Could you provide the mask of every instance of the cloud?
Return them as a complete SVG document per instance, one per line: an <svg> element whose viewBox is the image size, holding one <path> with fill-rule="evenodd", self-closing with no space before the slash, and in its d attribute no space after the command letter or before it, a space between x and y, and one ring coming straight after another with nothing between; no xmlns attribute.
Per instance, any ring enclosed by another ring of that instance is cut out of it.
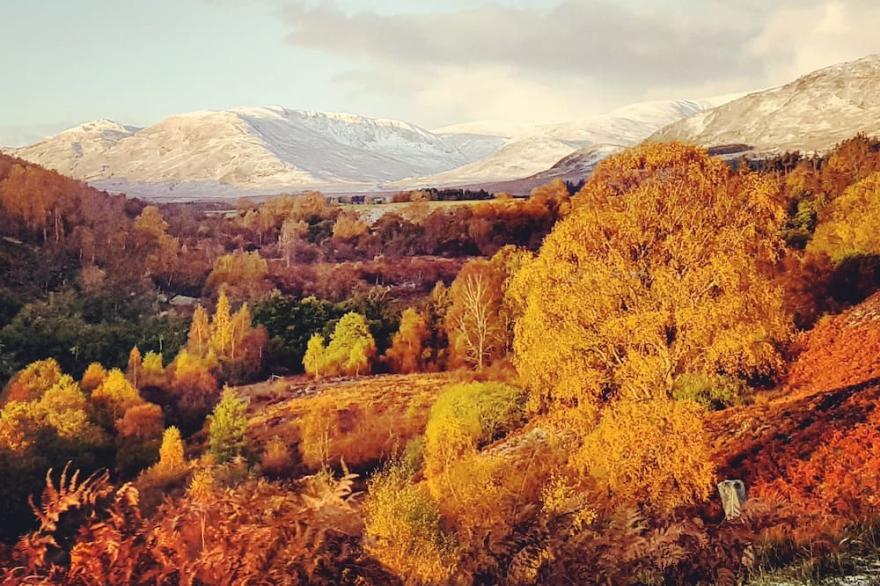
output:
<svg viewBox="0 0 880 586"><path fill-rule="evenodd" d="M793 6L780 7L770 15L760 33L747 44L745 51L763 62L767 78L785 81L790 80L804 73L837 63L862 57L880 51L880 37L876 34L880 23L880 5L874 0L829 0L799 3Z"/></svg>
<svg viewBox="0 0 880 586"><path fill-rule="evenodd" d="M450 3L445 8L404 13L385 13L369 9L345 9L331 1L307 2L298 0L287 3L284 15L291 45L340 57L350 64L350 71L337 79L367 94L404 97L422 119L438 122L480 117L543 120L589 114L623 103L647 98L694 97L760 88L790 80L816 63L823 65L830 59L849 58L880 48L872 32L880 21L880 12L867 0L791 0L770 5L754 0L733 3L716 0L687 0L683 2L564 0L540 4Z"/></svg>

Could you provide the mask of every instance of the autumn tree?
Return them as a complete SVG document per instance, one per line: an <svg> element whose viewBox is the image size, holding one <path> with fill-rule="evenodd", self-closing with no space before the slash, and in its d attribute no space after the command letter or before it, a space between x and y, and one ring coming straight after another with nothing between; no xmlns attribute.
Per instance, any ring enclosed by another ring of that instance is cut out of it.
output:
<svg viewBox="0 0 880 586"><path fill-rule="evenodd" d="M267 261L261 257L258 251L244 252L238 250L231 254L227 254L217 258L205 284L206 291L217 291L224 285L227 293L234 296L238 299L248 299L257 297L269 290L270 286L266 279L269 273Z"/></svg>
<svg viewBox="0 0 880 586"><path fill-rule="evenodd" d="M129 381L120 369L111 369L104 381L90 396L90 400L96 412L96 418L105 428L112 429L117 420L121 418L127 410L144 402L137 390Z"/></svg>
<svg viewBox="0 0 880 586"><path fill-rule="evenodd" d="M498 349L503 332L495 317L493 309L500 292L493 287L486 272L474 269L466 273L463 270L452 287L453 302L448 319L449 327L455 352L472 366L482 370L484 365Z"/></svg>
<svg viewBox="0 0 880 586"><path fill-rule="evenodd" d="M158 240L162 235L166 234L169 226L158 207L151 205L145 207L140 214L135 220L134 225L135 230L150 239Z"/></svg>
<svg viewBox="0 0 880 586"><path fill-rule="evenodd" d="M347 312L337 323L328 345L324 347L324 337L316 333L310 338L303 361L306 372L314 376L359 375L369 372L371 363L376 354L376 343L370 331L368 322L363 315L355 312Z"/></svg>
<svg viewBox="0 0 880 586"><path fill-rule="evenodd" d="M166 381L165 371L162 354L150 350L143 358L141 373L139 384L141 388L150 387L162 387Z"/></svg>
<svg viewBox="0 0 880 586"><path fill-rule="evenodd" d="M307 235L308 229L308 225L302 220L286 219L282 225L279 237L279 244L286 267L290 267L298 243Z"/></svg>
<svg viewBox="0 0 880 586"><path fill-rule="evenodd" d="M242 304L234 314L225 291L221 291L213 318L210 324L209 353L216 357L223 368L226 377L235 382L240 382L259 372L262 367L262 353L267 341L267 335L263 327L253 328L250 309L247 303ZM197 341L202 336L199 332L204 326L204 316L200 316L198 324L194 318L190 338ZM194 342L194 346L201 345Z"/></svg>
<svg viewBox="0 0 880 586"><path fill-rule="evenodd" d="M179 429L173 426L165 430L162 436L162 441L159 453L159 460L156 465L155 468L165 476L170 476L186 469L186 461L183 442Z"/></svg>
<svg viewBox="0 0 880 586"><path fill-rule="evenodd" d="M160 406L152 403L144 402L132 406L127 409L121 419L117 421L117 430L122 437L143 440L156 439L162 435L164 424L164 415Z"/></svg>
<svg viewBox="0 0 880 586"><path fill-rule="evenodd" d="M340 240L352 240L367 233L369 228L366 223L359 218L356 214L349 212L339 214L333 228L333 237Z"/></svg>
<svg viewBox="0 0 880 586"><path fill-rule="evenodd" d="M354 312L349 312L340 319L335 328L327 348L325 369L350 375L364 373L369 371L370 362L376 353L376 345L365 317L361 314Z"/></svg>
<svg viewBox="0 0 880 586"><path fill-rule="evenodd" d="M709 496L714 479L714 466L707 436L701 418L701 409L694 403L657 399L644 402L623 400L616 402L603 411L599 424L586 438L581 448L572 455L571 462L576 469L594 479L601 491L612 495L614 505L637 505L661 514L666 514L678 507L703 501Z"/></svg>
<svg viewBox="0 0 880 586"><path fill-rule="evenodd" d="M201 426L203 419L216 403L219 395L219 383L216 375L217 365L216 360L211 357L203 357L182 349L165 371L171 393L171 400L176 416L174 420L179 427L188 433Z"/></svg>
<svg viewBox="0 0 880 586"><path fill-rule="evenodd" d="M710 158L703 149L672 143L641 146L605 160L576 199L575 209L549 235L535 260L527 262L514 278L510 289L523 305L515 330L515 361L518 371L531 390L535 406L582 409L589 413L609 397L644 399L668 397L677 376L689 372L746 377L773 375L782 364L777 346L789 337L790 320L783 308L783 293L768 275L768 267L781 256L780 229L785 214L777 202L777 186L772 178L748 173L734 173L723 161Z"/></svg>
<svg viewBox="0 0 880 586"><path fill-rule="evenodd" d="M191 352L197 355L207 355L211 341L211 327L209 315L200 303L196 308L193 315L187 341L187 349Z"/></svg>
<svg viewBox="0 0 880 586"><path fill-rule="evenodd" d="M446 327L455 356L460 360L481 370L486 364L506 354L512 341L513 325L520 304L512 301L517 298L507 295L510 279L529 255L511 246L501 248L490 260L477 260L467 263L451 286L449 293L451 302L446 317Z"/></svg>
<svg viewBox="0 0 880 586"><path fill-rule="evenodd" d="M140 388L140 379L142 370L143 362L142 354L137 346L134 346L130 352L128 362L126 373L128 379L135 388Z"/></svg>
<svg viewBox="0 0 880 586"><path fill-rule="evenodd" d="M103 383L107 375L105 368L99 362L94 362L89 364L84 373L80 382L80 388L86 392L91 392Z"/></svg>
<svg viewBox="0 0 880 586"><path fill-rule="evenodd" d="M880 219L880 171L850 186L824 210L812 240L808 247L808 251L828 254L832 259L839 262L845 258L861 255L880 255L880 237L876 228Z"/></svg>
<svg viewBox="0 0 880 586"><path fill-rule="evenodd" d="M4 389L1 400L3 404L13 401L32 401L40 398L44 392L57 383L61 378L63 374L60 366L56 360L52 358L33 362L13 376Z"/></svg>
<svg viewBox="0 0 880 586"><path fill-rule="evenodd" d="M243 454L247 444L245 435L247 427L246 406L245 402L238 398L233 390L227 387L223 391L220 401L209 418L208 428L209 440L209 450L219 463L223 463Z"/></svg>
<svg viewBox="0 0 880 586"><path fill-rule="evenodd" d="M428 325L424 317L415 308L407 308L403 313L398 331L393 337L391 345L384 356L395 373L410 373L425 370L425 343L429 336Z"/></svg>
<svg viewBox="0 0 880 586"><path fill-rule="evenodd" d="M306 373L316 378L320 378L322 374L323 366L326 360L325 356L326 352L325 341L323 335L316 333L309 338L303 360L303 365Z"/></svg>

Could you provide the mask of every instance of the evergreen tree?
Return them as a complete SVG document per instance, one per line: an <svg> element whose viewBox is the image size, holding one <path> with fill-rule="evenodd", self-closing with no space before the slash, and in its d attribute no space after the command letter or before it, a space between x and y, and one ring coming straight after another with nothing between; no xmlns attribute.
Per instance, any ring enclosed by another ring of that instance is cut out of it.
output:
<svg viewBox="0 0 880 586"><path fill-rule="evenodd" d="M227 387L223 392L220 400L209 419L209 451L216 459L220 463L226 462L244 453L246 446L246 439L245 435L247 426L246 407L245 402L239 399L233 390Z"/></svg>

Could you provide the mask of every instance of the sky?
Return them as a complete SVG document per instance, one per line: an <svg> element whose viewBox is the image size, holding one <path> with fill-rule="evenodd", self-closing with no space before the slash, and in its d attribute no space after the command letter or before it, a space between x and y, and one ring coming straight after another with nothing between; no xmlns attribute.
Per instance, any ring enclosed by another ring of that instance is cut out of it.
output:
<svg viewBox="0 0 880 586"><path fill-rule="evenodd" d="M271 105L402 119L429 128L475 120L553 122L592 116L632 102L670 98L695 98L774 87L820 67L880 52L880 1L863 0L441 0L0 0L0 145L14 146L92 119L105 118L144 127L172 114L198 110Z"/></svg>

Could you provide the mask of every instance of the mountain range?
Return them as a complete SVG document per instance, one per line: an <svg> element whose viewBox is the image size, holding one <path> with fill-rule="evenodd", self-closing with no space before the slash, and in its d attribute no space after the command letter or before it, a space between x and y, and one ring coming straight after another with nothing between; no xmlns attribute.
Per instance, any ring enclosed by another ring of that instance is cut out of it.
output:
<svg viewBox="0 0 880 586"><path fill-rule="evenodd" d="M429 187L477 187L523 193L552 179L580 180L604 157L645 140L681 140L709 147L736 144L739 151L758 156L790 150L821 152L858 132L880 135L880 55L815 71L779 88L700 100L671 100L635 103L602 115L554 124L521 124L490 120L466 123L429 130L403 121L273 107L238 108L224 111L202 111L172 116L144 129L107 120L88 122L22 148L11 149L12 154L110 191L159 199L223 198L318 189L326 192L391 191Z"/></svg>
<svg viewBox="0 0 880 586"><path fill-rule="evenodd" d="M471 186L526 177L543 171L580 149L597 148L605 154L636 143L667 124L715 105L713 101L680 100L638 103L603 115L561 124L541 125L515 125L500 123L472 123L430 131L402 121L272 107L197 112L172 116L144 129L107 120L98 120L77 126L29 146L12 150L14 155L87 182L102 189L155 198L178 199L233 197L315 189L331 192L398 190L432 186Z"/></svg>

